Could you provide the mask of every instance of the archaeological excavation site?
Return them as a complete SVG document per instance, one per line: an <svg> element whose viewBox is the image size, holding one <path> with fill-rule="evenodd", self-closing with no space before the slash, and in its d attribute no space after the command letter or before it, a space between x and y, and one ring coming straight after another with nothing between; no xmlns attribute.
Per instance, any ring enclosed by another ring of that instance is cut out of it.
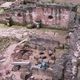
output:
<svg viewBox="0 0 80 80"><path fill-rule="evenodd" d="M78 0L32 0L0 0L0 80L80 80L80 1Z"/></svg>

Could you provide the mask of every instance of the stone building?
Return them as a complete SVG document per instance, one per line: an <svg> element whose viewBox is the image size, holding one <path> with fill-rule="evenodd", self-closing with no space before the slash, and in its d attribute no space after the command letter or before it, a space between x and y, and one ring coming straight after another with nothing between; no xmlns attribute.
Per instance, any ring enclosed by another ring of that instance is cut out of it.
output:
<svg viewBox="0 0 80 80"><path fill-rule="evenodd" d="M52 27L54 24L57 28L58 26L62 27L66 27L66 29L69 25L70 24L72 25L74 23L74 19L76 16L75 17L76 13L75 7L77 6L71 5L58 4L54 3L44 3L46 4L39 3L35 3L27 2L27 3L26 5L22 3L17 5L18 6L14 6L17 4L15 2L13 6L13 4L9 6L11 7L9 9L8 7L9 14L7 11L6 15L7 14L12 17L13 21L21 24L36 23L40 21L41 21L42 24L48 26Z"/></svg>
<svg viewBox="0 0 80 80"><path fill-rule="evenodd" d="M66 28L69 24L73 23L73 21L75 17L75 9L74 11L75 6L68 6L57 4L40 4L36 5L32 5L27 7L26 5L25 8L28 8L26 10L26 14L25 19L26 17L26 22L33 22L34 23L40 20L42 21L42 24L47 25L51 25L49 26L55 25L66 26ZM19 19L21 16L19 17L18 15ZM23 7L25 6L21 6ZM20 13L22 13L21 11ZM69 23L70 22L72 23Z"/></svg>

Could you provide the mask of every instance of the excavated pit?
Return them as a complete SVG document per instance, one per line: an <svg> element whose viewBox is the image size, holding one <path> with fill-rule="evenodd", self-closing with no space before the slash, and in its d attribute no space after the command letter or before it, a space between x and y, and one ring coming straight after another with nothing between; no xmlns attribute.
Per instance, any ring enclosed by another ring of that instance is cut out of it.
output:
<svg viewBox="0 0 80 80"><path fill-rule="evenodd" d="M30 33L28 41L25 41L21 44L17 46L16 47L13 54L11 56L14 62L13 63L14 67L12 69L15 73L16 71L23 72L21 75L22 77L23 75L24 74L25 76L20 78L22 78L22 80L28 80L32 79L37 80L48 80L46 79L50 80L53 80L53 68L52 68L55 63L57 59L61 58L62 55L66 53L68 49L64 47L66 46L65 45L66 39L65 40L63 43L62 44L59 40L57 41L52 37L49 35L50 36L44 35L38 35L40 34L34 35L33 34L31 35ZM31 74L30 76L28 75L27 75L27 79L24 79L26 76L25 73L24 72L27 72ZM45 75L44 76L44 77L41 76ZM30 62L28 63L25 62Z"/></svg>
<svg viewBox="0 0 80 80"><path fill-rule="evenodd" d="M57 80L61 79L62 80L63 76L64 64L67 59L68 59L65 55L67 52L69 48L69 46L67 40L67 36L68 36L66 32L64 35L64 31L59 33L58 31L52 32L54 31L46 31L38 30L40 31L32 30L35 32L27 31L26 31L22 34L25 34L26 32L27 36L25 37L24 37L25 35L21 36L24 38L17 38L18 36L16 38L16 39L10 37L11 42L12 42L9 46L9 47L5 49L3 57L5 57L5 59L1 64L0 62L1 66L0 65L1 72L0 70L1 78L3 78L5 80L33 80L31 79L36 80ZM16 35L18 34L17 32Z"/></svg>

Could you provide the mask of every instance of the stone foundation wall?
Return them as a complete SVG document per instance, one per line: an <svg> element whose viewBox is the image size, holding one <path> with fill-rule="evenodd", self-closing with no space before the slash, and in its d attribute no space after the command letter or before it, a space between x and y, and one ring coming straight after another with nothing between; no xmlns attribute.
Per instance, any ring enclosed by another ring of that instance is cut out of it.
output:
<svg viewBox="0 0 80 80"><path fill-rule="evenodd" d="M59 28L59 26L62 27L68 28L68 25L72 23L72 24L75 23L71 20L74 20L75 15L75 11L72 11L72 8L62 6L56 5L53 6L49 5L50 6L44 5L38 5L38 3L36 7L31 7L23 9L24 10L19 9L17 10L13 9L12 13L10 13L12 12L8 13L12 18L15 24L15 22L22 24L33 23L37 23L37 21L41 21L41 23L50 27L53 27L53 25L58 25ZM0 19L2 19L2 17L0 14ZM24 4L23 7L26 7Z"/></svg>

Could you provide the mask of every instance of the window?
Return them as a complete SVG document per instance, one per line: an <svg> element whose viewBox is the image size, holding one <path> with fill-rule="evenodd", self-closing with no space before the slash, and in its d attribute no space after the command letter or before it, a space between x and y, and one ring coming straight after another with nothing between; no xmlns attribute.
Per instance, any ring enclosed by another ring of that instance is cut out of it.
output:
<svg viewBox="0 0 80 80"><path fill-rule="evenodd" d="M18 17L22 17L22 14L20 13L17 14Z"/></svg>
<svg viewBox="0 0 80 80"><path fill-rule="evenodd" d="M48 16L49 19L53 19L53 16L51 15Z"/></svg>

